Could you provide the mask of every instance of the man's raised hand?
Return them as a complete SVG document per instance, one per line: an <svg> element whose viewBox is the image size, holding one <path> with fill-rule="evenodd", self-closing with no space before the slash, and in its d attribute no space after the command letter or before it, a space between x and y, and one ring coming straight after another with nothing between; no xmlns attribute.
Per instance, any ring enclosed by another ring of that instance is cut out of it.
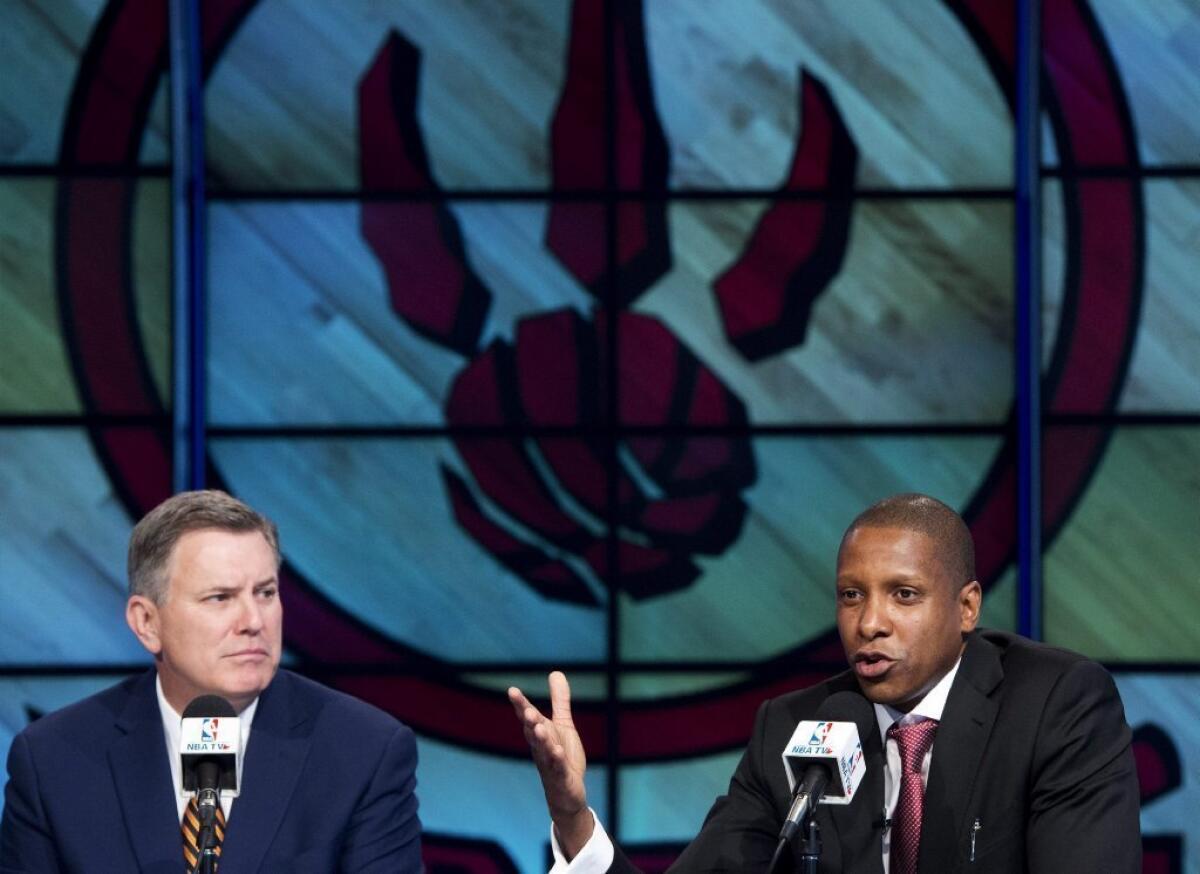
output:
<svg viewBox="0 0 1200 874"><path fill-rule="evenodd" d="M590 839L595 823L587 804L584 776L586 768L586 755L571 715L569 685L563 672L554 671L548 677L551 705L551 717L547 718L531 704L521 690L515 687L508 688L508 696L523 730L541 779L550 815L556 831L560 847L569 860L573 858Z"/></svg>

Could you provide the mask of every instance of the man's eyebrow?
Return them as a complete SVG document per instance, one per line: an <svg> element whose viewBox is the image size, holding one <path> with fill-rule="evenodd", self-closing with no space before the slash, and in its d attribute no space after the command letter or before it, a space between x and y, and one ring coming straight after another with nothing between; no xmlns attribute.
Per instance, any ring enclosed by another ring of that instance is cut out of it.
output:
<svg viewBox="0 0 1200 874"><path fill-rule="evenodd" d="M212 584L201 588L200 595L209 595L218 593L223 594L233 593L239 590L240 586L234 585Z"/></svg>
<svg viewBox="0 0 1200 874"><path fill-rule="evenodd" d="M929 579L920 575L897 575L888 578L884 583L891 587L923 587L929 584Z"/></svg>
<svg viewBox="0 0 1200 874"><path fill-rule="evenodd" d="M887 585L910 585L914 583L926 581L926 577L918 573L898 573L887 576L881 583ZM835 584L841 586L861 585L862 581L858 576L841 575L835 578Z"/></svg>
<svg viewBox="0 0 1200 874"><path fill-rule="evenodd" d="M243 586L236 584L213 584L200 589L201 595L222 594L228 594L235 593L241 590ZM251 584L251 588L256 589L273 585L278 585L278 577L270 577Z"/></svg>

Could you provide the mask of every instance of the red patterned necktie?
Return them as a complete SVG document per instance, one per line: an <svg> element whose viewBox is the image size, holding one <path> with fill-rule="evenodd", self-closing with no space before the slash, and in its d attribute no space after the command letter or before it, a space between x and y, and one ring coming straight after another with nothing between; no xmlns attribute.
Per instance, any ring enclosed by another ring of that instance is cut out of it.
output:
<svg viewBox="0 0 1200 874"><path fill-rule="evenodd" d="M923 814L924 789L921 773L923 759L932 744L938 725L937 720L924 720L903 726L894 723L888 731L888 737L897 740L901 762L900 792L892 818L889 874L916 874Z"/></svg>
<svg viewBox="0 0 1200 874"><path fill-rule="evenodd" d="M197 861L199 857L199 848L198 844L200 824L198 803L194 795L189 801L181 823L183 842L183 851L188 873L195 870ZM225 818L221 805L217 803L215 812L214 835L214 851L219 860L225 829ZM214 872L217 867L214 863Z"/></svg>

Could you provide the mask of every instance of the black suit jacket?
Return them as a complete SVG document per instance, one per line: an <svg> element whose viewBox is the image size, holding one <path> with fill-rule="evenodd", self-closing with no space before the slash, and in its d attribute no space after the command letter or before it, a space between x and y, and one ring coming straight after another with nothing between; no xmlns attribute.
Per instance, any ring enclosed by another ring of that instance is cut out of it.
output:
<svg viewBox="0 0 1200 874"><path fill-rule="evenodd" d="M936 735L926 790L919 870L923 874L992 874L1098 872L1137 874L1140 870L1139 795L1129 730L1115 685L1101 666L1080 656L1006 633L980 630L970 635ZM812 719L821 702L836 691L860 691L854 675L848 671L824 683L765 702L759 710L752 738L726 793L715 802L700 833L672 868L672 872L766 872L790 799L780 754L799 720ZM818 807L823 844L820 871L850 874L881 874L885 754L878 730L872 730L863 741L868 774L853 805ZM635 871L618 849L611 872ZM972 827L978 819L974 860L970 859ZM795 846L790 866L781 863L777 870L795 870Z"/></svg>
<svg viewBox="0 0 1200 874"><path fill-rule="evenodd" d="M389 715L362 702L282 670L260 697L243 763L242 792L232 807L220 863L221 874L252 872L419 872L421 867L415 784L416 750L413 733ZM180 827L152 670L30 724L14 741L9 757L9 780L0 832L0 872L146 872L178 874L184 870Z"/></svg>

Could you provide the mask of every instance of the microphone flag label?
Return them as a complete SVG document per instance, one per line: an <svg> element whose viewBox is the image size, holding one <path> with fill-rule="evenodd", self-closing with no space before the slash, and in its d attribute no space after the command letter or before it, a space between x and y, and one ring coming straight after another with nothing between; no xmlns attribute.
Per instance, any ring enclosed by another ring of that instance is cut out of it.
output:
<svg viewBox="0 0 1200 874"><path fill-rule="evenodd" d="M195 788L191 783L194 779L196 763L202 759L215 760L219 766L221 790L238 796L237 768L242 760L240 718L232 716L215 717L189 717L181 720L180 744L178 750L183 764L180 791L183 795Z"/></svg>
<svg viewBox="0 0 1200 874"><path fill-rule="evenodd" d="M853 722L800 721L783 751L782 756L790 791L794 792L799 778L810 764L824 764L832 777L820 803L845 805L851 802L864 777L866 768L857 727Z"/></svg>
<svg viewBox="0 0 1200 874"><path fill-rule="evenodd" d="M183 719L181 726L181 742L179 752L186 754L239 754L240 720L236 717L196 717Z"/></svg>

